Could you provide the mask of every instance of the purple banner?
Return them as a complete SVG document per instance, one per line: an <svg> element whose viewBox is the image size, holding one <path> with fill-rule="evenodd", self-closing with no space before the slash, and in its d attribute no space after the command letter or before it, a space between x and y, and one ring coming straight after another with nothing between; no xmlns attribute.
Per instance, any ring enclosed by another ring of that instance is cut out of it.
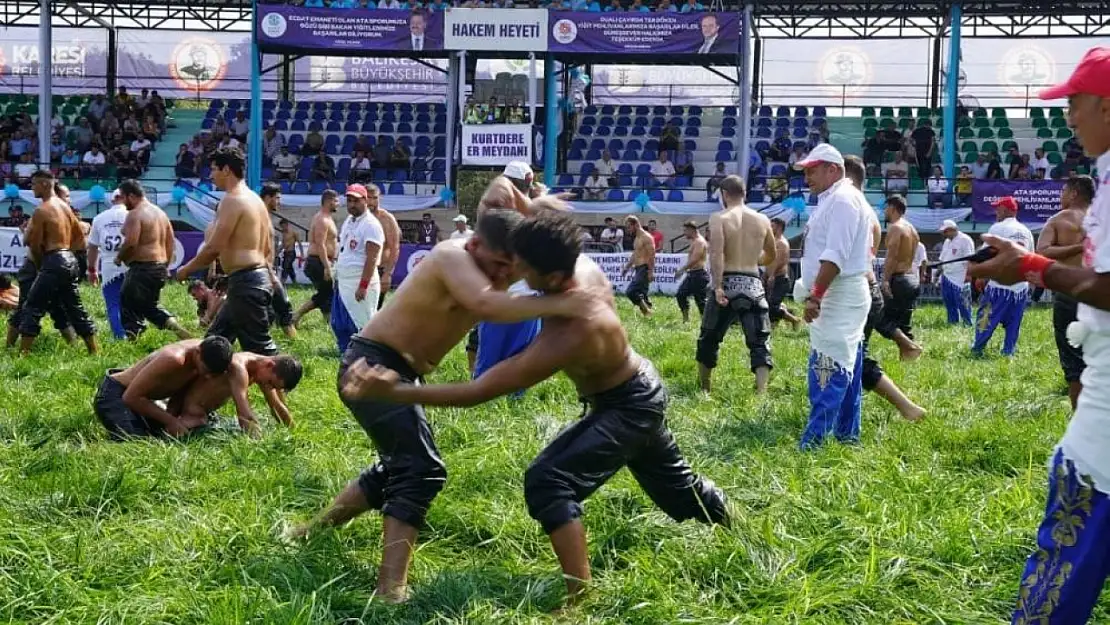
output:
<svg viewBox="0 0 1110 625"><path fill-rule="evenodd" d="M250 33L159 31L120 29L118 37L118 83L137 95L142 88L157 90L162 97L249 98L252 75L250 57ZM278 72L272 72L262 77L263 98L275 98ZM267 66L280 60L278 56L270 56L262 61Z"/></svg>
<svg viewBox="0 0 1110 625"><path fill-rule="evenodd" d="M605 55L618 54L682 54L724 57L738 55L741 18L740 13L664 13L618 12L603 13L559 11L551 13L548 50L552 52L577 53Z"/></svg>
<svg viewBox="0 0 1110 625"><path fill-rule="evenodd" d="M370 51L437 51L443 49L444 27L443 13L382 9L357 9L311 8L281 5L259 5L257 28L259 46L271 48L308 50L361 52Z"/></svg>
<svg viewBox="0 0 1110 625"><path fill-rule="evenodd" d="M57 95L83 94L103 91L106 85L107 65L107 30L94 28L54 28L52 51L52 94ZM0 27L0 93L37 95L39 83L39 60L40 56L38 27Z"/></svg>
<svg viewBox="0 0 1110 625"><path fill-rule="evenodd" d="M431 250L434 247L430 245L422 245L406 243L401 243L398 261L395 265L392 277L392 286L398 287L405 278L423 259Z"/></svg>
<svg viewBox="0 0 1110 625"><path fill-rule="evenodd" d="M982 222L993 222L996 218L993 202L1002 197L1011 196L1017 200L1019 207L1017 219L1025 225L1046 223L1049 218L1060 210L1061 196L1064 184L1064 180L975 180L973 184L972 203L974 221Z"/></svg>

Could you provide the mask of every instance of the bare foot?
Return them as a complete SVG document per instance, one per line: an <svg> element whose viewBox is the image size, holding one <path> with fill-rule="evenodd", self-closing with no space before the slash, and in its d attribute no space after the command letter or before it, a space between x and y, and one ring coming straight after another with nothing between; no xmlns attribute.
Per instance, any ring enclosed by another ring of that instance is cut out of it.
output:
<svg viewBox="0 0 1110 625"><path fill-rule="evenodd" d="M798 331L802 324L802 319L794 318L789 322L793 331Z"/></svg>
<svg viewBox="0 0 1110 625"><path fill-rule="evenodd" d="M913 405L901 414L907 420L913 422L920 421L927 414L925 409L913 403Z"/></svg>
<svg viewBox="0 0 1110 625"><path fill-rule="evenodd" d="M312 526L310 522L294 525L289 525L281 532L280 539L285 542L290 543L305 540L307 537Z"/></svg>
<svg viewBox="0 0 1110 625"><path fill-rule="evenodd" d="M297 335L296 329L294 325L284 326L283 330L287 338L294 339Z"/></svg>
<svg viewBox="0 0 1110 625"><path fill-rule="evenodd" d="M900 352L900 360L907 362L911 362L916 360L923 354L923 348L914 344L914 347Z"/></svg>
<svg viewBox="0 0 1110 625"><path fill-rule="evenodd" d="M403 586L389 591L385 591L378 589L375 594L376 598L384 603L392 605L398 605L407 602L411 597L407 586Z"/></svg>

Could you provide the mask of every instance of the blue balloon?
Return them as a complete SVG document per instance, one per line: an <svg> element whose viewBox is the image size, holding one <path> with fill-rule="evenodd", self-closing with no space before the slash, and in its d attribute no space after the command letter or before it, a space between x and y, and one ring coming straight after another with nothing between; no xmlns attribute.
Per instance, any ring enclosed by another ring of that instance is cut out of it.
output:
<svg viewBox="0 0 1110 625"><path fill-rule="evenodd" d="M203 181L199 183L197 188L202 191L209 192L213 190L212 184L208 181Z"/></svg>
<svg viewBox="0 0 1110 625"><path fill-rule="evenodd" d="M638 195L637 195L634 201L637 206L641 209L645 209L650 203L650 196L646 193L642 192Z"/></svg>
<svg viewBox="0 0 1110 625"><path fill-rule="evenodd" d="M186 195L186 191L183 187L179 186L175 186L172 190L171 194L173 201L180 203L185 199Z"/></svg>
<svg viewBox="0 0 1110 625"><path fill-rule="evenodd" d="M445 203L449 203L453 200L455 195L453 191L448 187L444 187L440 192L439 196L441 201Z"/></svg>
<svg viewBox="0 0 1110 625"><path fill-rule="evenodd" d="M8 199L19 199L20 190L18 186L10 183L5 186L5 197Z"/></svg>
<svg viewBox="0 0 1110 625"><path fill-rule="evenodd" d="M99 184L93 186L89 191L89 197L92 202L105 202L107 195L105 188Z"/></svg>

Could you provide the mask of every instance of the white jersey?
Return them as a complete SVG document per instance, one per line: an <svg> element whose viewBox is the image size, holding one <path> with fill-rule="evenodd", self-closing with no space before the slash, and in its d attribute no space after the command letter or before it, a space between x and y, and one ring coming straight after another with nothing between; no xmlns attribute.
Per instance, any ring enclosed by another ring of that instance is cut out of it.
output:
<svg viewBox="0 0 1110 625"><path fill-rule="evenodd" d="M806 289L812 288L822 261L834 262L841 271L836 279L866 274L872 270L871 253L871 227L873 211L860 191L854 187L850 180L842 179L819 196L818 204L807 224L801 268L802 279Z"/></svg>
<svg viewBox="0 0 1110 625"><path fill-rule="evenodd" d="M1110 273L1110 151L1098 158L1096 166L1100 182L1096 195L1083 222L1086 234L1083 264L1099 273ZM1100 310L1085 304L1080 304L1078 308L1078 319L1094 332L1110 334L1110 311Z"/></svg>
<svg viewBox="0 0 1110 625"><path fill-rule="evenodd" d="M993 224L987 233L1015 242L1030 251L1035 251L1034 239L1030 230L1015 218L1011 217ZM1012 285L1004 285L993 280L989 282L989 286L1010 290L1016 292L1025 292L1028 288L1028 282L1019 282Z"/></svg>
<svg viewBox="0 0 1110 625"><path fill-rule="evenodd" d="M925 245L919 241L915 250L908 274L912 282L919 283L920 275L920 266L927 261L927 251Z"/></svg>
<svg viewBox="0 0 1110 625"><path fill-rule="evenodd" d="M946 261L971 255L975 252L974 243L970 236L962 232L958 232L955 237L944 241L940 257L940 261ZM958 286L962 286L966 280L968 263L965 261L944 265L942 269L944 277Z"/></svg>
<svg viewBox="0 0 1110 625"><path fill-rule="evenodd" d="M122 232L123 225L128 211L123 205L116 205L108 210L98 215L93 219L88 239L88 243L97 247L99 251L99 272L102 284L106 284L124 275L127 270L125 266L114 264L124 239Z"/></svg>
<svg viewBox="0 0 1110 625"><path fill-rule="evenodd" d="M378 254L375 263L380 265L381 251L384 246L384 231L378 219L367 211L358 217L348 216L340 228L338 257L335 266L337 277L341 279L360 278L367 259L366 246L368 242L376 243L379 247ZM371 278L371 283L378 283L380 279L375 270Z"/></svg>

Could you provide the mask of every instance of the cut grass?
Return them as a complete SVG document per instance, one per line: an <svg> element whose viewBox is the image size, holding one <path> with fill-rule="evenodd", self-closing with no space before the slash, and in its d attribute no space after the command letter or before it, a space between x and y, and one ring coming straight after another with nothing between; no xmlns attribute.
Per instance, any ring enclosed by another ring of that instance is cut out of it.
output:
<svg viewBox="0 0 1110 625"><path fill-rule="evenodd" d="M95 388L107 367L127 365L172 339L167 332L150 331L133 344L105 340L102 355L92 358L46 329L29 359L0 356L0 620L31 623L613 623L1000 623L1009 620L1022 567L1042 513L1048 455L1069 419L1047 309L1029 311L1016 359L969 357L970 330L945 327L940 308L925 307L914 318L927 354L912 366L898 363L893 345L876 337L875 348L889 375L930 412L923 423L909 424L873 395L865 398L863 444L802 453L795 449L808 409L805 388L806 334L783 328L773 338L774 371L768 398L754 398L748 356L737 328L726 339L712 399L698 395L693 355L697 325L682 326L672 300L659 298L656 317L644 321L622 300L620 307L635 348L655 362L671 390L670 425L691 465L726 490L737 514L731 530L672 522L656 509L626 472L620 473L585 504L596 591L580 609L563 618L550 615L564 587L546 537L526 513L521 488L524 469L548 440L582 410L571 385L561 378L530 390L522 401L499 400L472 410L431 409L428 414L449 469L448 485L433 505L412 570L413 601L396 607L371 601L380 549L380 515L369 514L344 528L291 547L278 538L281 528L312 515L374 458L368 439L337 398L335 341L319 313L308 316L298 339L280 343L305 361L306 378L288 398L299 428L288 432L269 419L258 394L252 397L267 430L258 442L226 430L179 443L109 443L90 409ZM163 298L195 330L193 307L181 287L170 286ZM464 378L462 347L452 352L431 382ZM92 288L83 293L104 332L103 302ZM293 288L295 305L309 292ZM1110 619L1104 606L1093 621Z"/></svg>

